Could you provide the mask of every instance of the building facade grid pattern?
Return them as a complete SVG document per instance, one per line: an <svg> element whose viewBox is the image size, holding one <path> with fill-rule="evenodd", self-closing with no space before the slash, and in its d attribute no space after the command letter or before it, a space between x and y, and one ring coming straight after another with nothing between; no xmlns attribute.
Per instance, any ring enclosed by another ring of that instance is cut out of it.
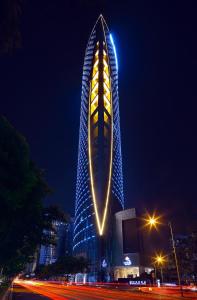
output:
<svg viewBox="0 0 197 300"><path fill-rule="evenodd" d="M96 256L96 243L97 231L93 204L90 186L89 166L88 155L88 111L90 87L90 78L96 42L96 28L94 28L89 39L85 55L82 80L81 109L80 121L79 138L78 166L77 171L76 194L74 231L73 244L73 254L86 254L88 258L89 256ZM120 129L119 108L118 85L118 71L117 60L113 42L112 41L112 37L106 26L105 29L105 34L109 58L112 94L113 116L113 155L112 176L111 193L119 202L124 209L123 179L122 166L121 141Z"/></svg>

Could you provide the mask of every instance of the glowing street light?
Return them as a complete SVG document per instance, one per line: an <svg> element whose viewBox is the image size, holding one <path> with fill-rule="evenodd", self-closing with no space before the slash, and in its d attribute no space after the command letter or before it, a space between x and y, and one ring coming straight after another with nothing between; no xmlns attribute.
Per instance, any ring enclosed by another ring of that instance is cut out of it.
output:
<svg viewBox="0 0 197 300"><path fill-rule="evenodd" d="M183 297L183 293L181 283L180 277L179 266L176 251L175 243L174 239L174 235L172 225L169 221L167 225L169 226L171 238L172 242L172 245L174 256L176 267L178 281L179 287L180 285L181 294ZM153 214L152 216L148 214L146 218L144 219L145 221L145 226L149 226L151 230L153 226L156 230L157 229L157 225L160 224L159 220L161 217L162 216L157 216L157 217ZM158 258L160 262L162 261L162 257L158 257L157 260Z"/></svg>
<svg viewBox="0 0 197 300"><path fill-rule="evenodd" d="M155 258L155 262L160 265L163 265L165 261L165 256L163 256L160 254L161 255L157 255Z"/></svg>
<svg viewBox="0 0 197 300"><path fill-rule="evenodd" d="M156 270L156 263L159 267L160 265L161 279L162 284L164 280L163 279L163 272L162 267L166 260L166 257L161 254L158 254L160 255L156 255L154 258L154 262L155 268Z"/></svg>
<svg viewBox="0 0 197 300"><path fill-rule="evenodd" d="M151 217L149 220L149 222L151 226L155 226L156 224L157 223L155 218Z"/></svg>
<svg viewBox="0 0 197 300"><path fill-rule="evenodd" d="M157 229L157 225L161 224L160 220L161 218L161 216L157 216L157 218L154 213L152 216L148 214L146 218L144 219L145 223L145 226L149 226L150 228L155 227L153 228Z"/></svg>

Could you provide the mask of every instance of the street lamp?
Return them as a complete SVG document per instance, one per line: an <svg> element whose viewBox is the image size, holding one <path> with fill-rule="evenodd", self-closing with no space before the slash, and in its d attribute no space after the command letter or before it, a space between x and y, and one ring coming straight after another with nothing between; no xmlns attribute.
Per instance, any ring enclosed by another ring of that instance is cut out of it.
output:
<svg viewBox="0 0 197 300"><path fill-rule="evenodd" d="M174 239L174 235L172 225L169 221L167 225L169 226L172 243L172 245L174 256L175 262L177 274L178 282L181 292L182 297L183 295L182 287L181 285L180 274L178 261L176 251L175 243ZM161 217L162 216L157 216L157 217L153 214L152 216L148 214L146 219L144 220L146 221L145 225L151 227L149 228L155 227L155 229L157 229L157 225L160 224L159 220ZM162 257L158 258L161 262Z"/></svg>
<svg viewBox="0 0 197 300"><path fill-rule="evenodd" d="M163 264L164 262L164 256L159 255L155 257L155 261L159 264Z"/></svg>
<svg viewBox="0 0 197 300"><path fill-rule="evenodd" d="M156 266L156 263L159 267L160 265L161 279L162 284L164 280L163 279L163 271L162 267L165 262L165 256L162 256L160 253L158 256L157 254L154 258L154 262Z"/></svg>
<svg viewBox="0 0 197 300"><path fill-rule="evenodd" d="M175 243L174 239L174 235L171 222L169 222L168 225L170 229L171 236L172 242L173 251L175 260L176 267L178 280L180 288L181 288L181 293L183 297L183 293L181 285L180 274L178 262L176 251Z"/></svg>
<svg viewBox="0 0 197 300"><path fill-rule="evenodd" d="M148 226L152 229L153 226L156 230L157 228L157 226L162 223L160 222L161 216L155 216L155 214L152 215L152 216L148 214L144 220L145 222L145 226Z"/></svg>
<svg viewBox="0 0 197 300"><path fill-rule="evenodd" d="M154 226L155 227L157 223L156 219L154 217L150 217L149 220L149 222L150 226Z"/></svg>

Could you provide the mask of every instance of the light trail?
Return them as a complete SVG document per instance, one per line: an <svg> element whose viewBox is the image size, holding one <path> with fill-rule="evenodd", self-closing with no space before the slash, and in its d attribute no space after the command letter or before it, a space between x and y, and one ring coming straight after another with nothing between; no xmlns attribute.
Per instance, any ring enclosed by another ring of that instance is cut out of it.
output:
<svg viewBox="0 0 197 300"><path fill-rule="evenodd" d="M23 287L35 294L44 296L54 300L61 300L65 299L74 300L118 300L116 299L127 300L131 299L134 300L153 300L153 299L157 300L161 299L164 300L181 299L177 293L180 292L175 288L155 288L157 287L149 288L148 287L142 288L132 288L127 285L123 284L108 284L98 283L97 282L98 286L92 285L67 285L58 283L54 283L45 281L32 281L34 280L26 281L18 280L14 282L22 287ZM185 300L193 298L191 296L195 297L195 293L187 293L184 297ZM24 298L20 296L20 300L27 300L25 297L25 291L24 294ZM20 291L21 294L21 288ZM17 300L17 294L16 297Z"/></svg>

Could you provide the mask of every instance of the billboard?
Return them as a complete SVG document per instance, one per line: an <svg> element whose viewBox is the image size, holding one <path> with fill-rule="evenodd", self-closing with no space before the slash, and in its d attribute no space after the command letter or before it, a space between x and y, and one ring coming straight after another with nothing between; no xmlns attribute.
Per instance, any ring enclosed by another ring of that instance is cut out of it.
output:
<svg viewBox="0 0 197 300"><path fill-rule="evenodd" d="M139 253L140 251L140 247L138 229L136 217L132 219L122 220L122 224L123 242L123 253Z"/></svg>

